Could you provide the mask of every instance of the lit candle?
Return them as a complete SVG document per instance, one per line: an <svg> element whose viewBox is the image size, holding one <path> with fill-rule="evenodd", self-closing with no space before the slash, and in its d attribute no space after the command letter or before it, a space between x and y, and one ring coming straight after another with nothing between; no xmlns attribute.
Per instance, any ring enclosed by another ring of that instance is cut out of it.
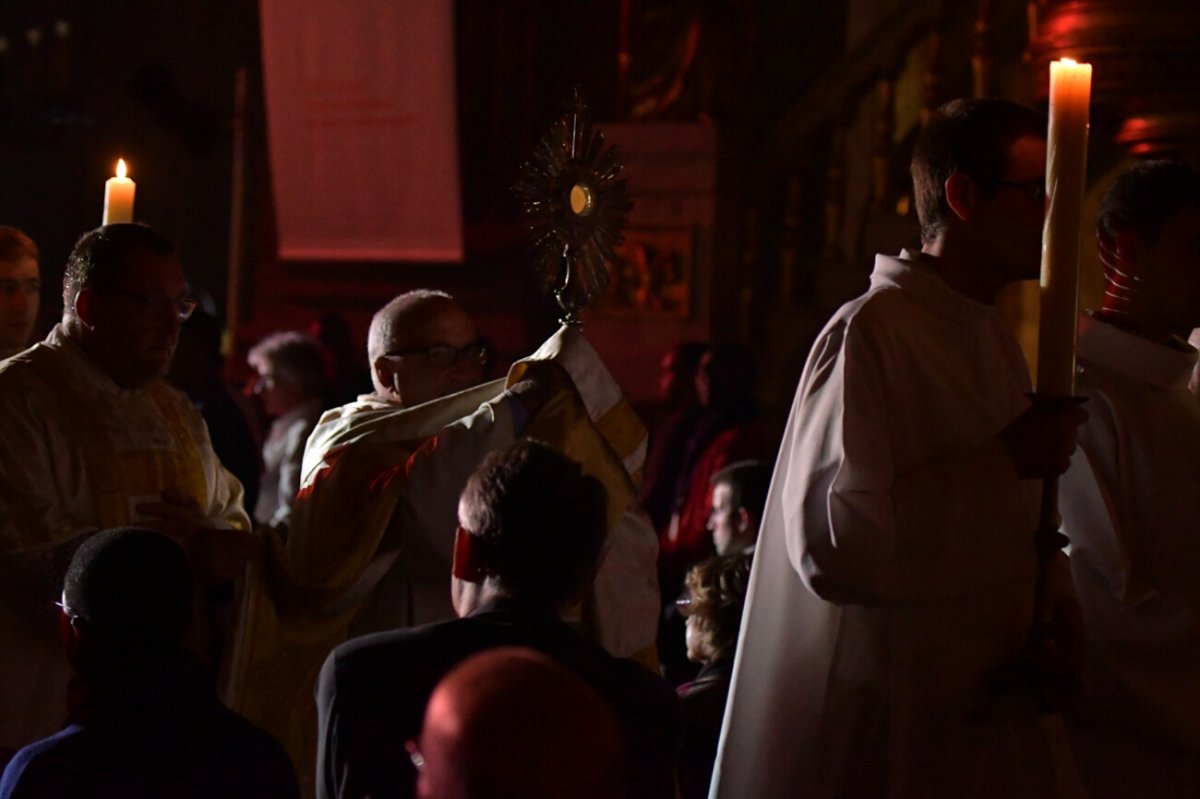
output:
<svg viewBox="0 0 1200 799"><path fill-rule="evenodd" d="M1092 66L1065 59L1050 64L1050 100L1046 188L1049 205L1044 225L1040 286L1040 309L1037 374L1037 392L1042 395L1065 397L1074 394L1075 348L1077 324L1078 282L1082 208L1085 182Z"/></svg>
<svg viewBox="0 0 1200 799"><path fill-rule="evenodd" d="M126 165L123 159L119 159L116 168L116 176L108 179L105 184L105 190L102 225L133 222L133 212L136 184L126 176Z"/></svg>

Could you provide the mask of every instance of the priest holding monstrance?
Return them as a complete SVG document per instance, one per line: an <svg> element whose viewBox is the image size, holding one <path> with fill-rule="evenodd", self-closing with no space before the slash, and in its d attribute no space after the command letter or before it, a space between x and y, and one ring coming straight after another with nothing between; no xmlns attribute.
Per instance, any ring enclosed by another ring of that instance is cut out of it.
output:
<svg viewBox="0 0 1200 799"><path fill-rule="evenodd" d="M1031 399L1028 371L1019 346L995 312L996 295L1009 283L1037 277L1048 186L1052 208L1061 186L1047 179L1047 121L1029 109L999 100L956 100L940 108L919 137L911 165L923 247L877 257L868 292L839 309L816 342L802 376L771 489L756 557L711 795L715 797L1042 797L1078 795L1078 781L1056 708L1068 699L1081 631L1066 562L1051 521L1040 518L1044 485L1066 469L1084 413L1060 388Z"/></svg>
<svg viewBox="0 0 1200 799"><path fill-rule="evenodd" d="M304 777L312 775L317 731L312 689L324 657L349 636L444 620L471 612L475 586L463 580L450 585L459 493L482 458L522 434L550 444L576 460L605 486L609 499L610 544L591 592L575 618L582 630L612 654L653 662L658 606L655 533L633 497L645 450L645 430L581 330L576 313L608 284L608 263L629 205L619 163L576 100L538 147L517 190L529 218L538 270L564 310L563 326L530 357L512 366L506 379L476 385L486 353L469 317L453 299L438 291L414 291L391 302L373 320L369 348L376 392L325 414L307 443L301 485L286 542L274 536L266 562L254 573L244 612L234 705L282 739Z"/></svg>

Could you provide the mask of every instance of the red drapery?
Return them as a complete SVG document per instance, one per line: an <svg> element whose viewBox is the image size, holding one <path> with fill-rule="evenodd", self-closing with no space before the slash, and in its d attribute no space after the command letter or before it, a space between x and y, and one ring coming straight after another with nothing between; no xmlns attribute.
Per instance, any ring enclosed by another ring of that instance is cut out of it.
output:
<svg viewBox="0 0 1200 799"><path fill-rule="evenodd" d="M440 0L343 0L333 5L325 0L260 0L269 147L281 260L382 261L459 261L463 254L455 108L454 4Z"/></svg>

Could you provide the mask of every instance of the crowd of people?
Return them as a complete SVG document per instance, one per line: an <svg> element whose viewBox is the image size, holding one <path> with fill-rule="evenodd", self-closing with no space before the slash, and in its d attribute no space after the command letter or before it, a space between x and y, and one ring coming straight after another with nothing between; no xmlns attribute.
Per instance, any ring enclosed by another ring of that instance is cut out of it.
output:
<svg viewBox="0 0 1200 799"><path fill-rule="evenodd" d="M1162 797L1200 794L1200 628L1196 590L1200 412L1198 354L1186 341L1200 325L1200 170L1158 160L1132 166L1106 190L1095 229L1107 285L1104 304L1079 316L1079 402L1032 396L1025 358L994 307L1002 288L1037 276L1046 203L1046 119L1004 100L958 100L941 107L922 131L911 162L921 246L877 257L868 291L835 313L812 347L781 442L771 440L756 410L754 354L741 344L682 342L664 356L659 407L639 416L579 329L566 325L501 377L488 379L493 355L468 311L446 292L424 288L399 295L374 314L365 344L367 372L353 368L346 325L328 316L310 330L273 333L248 350L255 383L237 392L224 380L219 325L193 300L173 243L142 224L109 224L81 236L65 266L62 319L42 342L31 343L40 289L37 245L19 230L0 226L0 637L0 796L9 797L670 797ZM1056 487L1066 552L1037 536L1046 486Z"/></svg>

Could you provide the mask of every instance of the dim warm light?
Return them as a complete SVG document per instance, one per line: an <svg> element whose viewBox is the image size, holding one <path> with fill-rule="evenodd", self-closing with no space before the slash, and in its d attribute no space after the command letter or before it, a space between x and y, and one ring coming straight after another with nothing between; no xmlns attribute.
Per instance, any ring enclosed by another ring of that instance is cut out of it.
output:
<svg viewBox="0 0 1200 799"><path fill-rule="evenodd" d="M119 157L116 168L116 177L120 179L126 178L127 174L127 168L126 164L122 158Z"/></svg>

